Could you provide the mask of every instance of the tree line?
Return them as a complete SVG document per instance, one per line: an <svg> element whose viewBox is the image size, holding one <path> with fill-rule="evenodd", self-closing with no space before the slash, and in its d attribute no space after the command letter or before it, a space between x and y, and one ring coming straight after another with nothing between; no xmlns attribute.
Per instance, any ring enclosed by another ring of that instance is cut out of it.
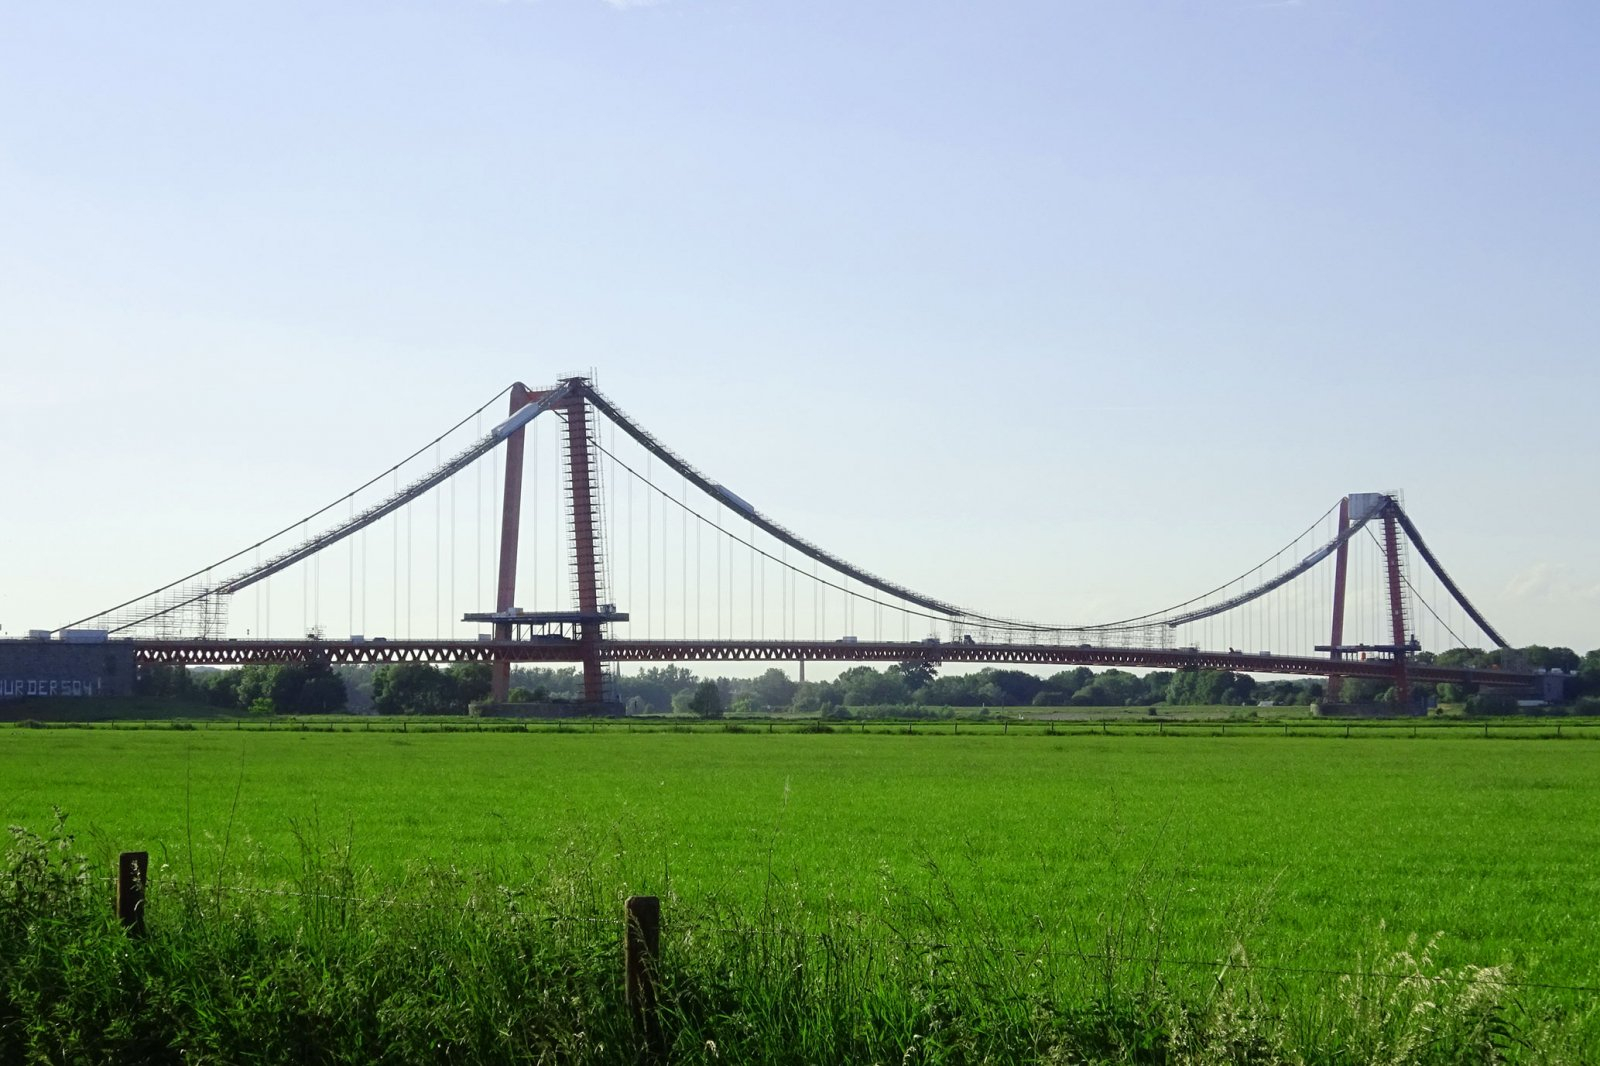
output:
<svg viewBox="0 0 1600 1066"><path fill-rule="evenodd" d="M265 714L311 714L356 711L386 714L439 715L466 714L471 704L487 698L490 692L490 667L483 663L457 663L443 670L427 664L405 663L378 667L334 668L323 662L300 664L247 666L232 670L159 666L141 669L136 688L137 694L203 702L220 710Z"/></svg>
<svg viewBox="0 0 1600 1066"><path fill-rule="evenodd" d="M927 714L932 708L1033 707L1118 707L1168 705L1307 705L1323 698L1321 680L1259 682L1249 675L1225 670L1154 671L1140 675L1113 668L1098 672L1082 666L1044 676L1017 669L995 668L942 676L935 661L910 660L881 668L856 665L831 680L799 682L777 667L751 678L701 677L681 665L650 667L616 679L615 694L630 714L690 713L708 717L754 713L838 714L879 707L910 715ZM418 663L333 667L320 663L218 669L157 667L140 671L140 694L203 701L219 709L260 713L463 714L490 694L490 667L483 663L462 663L443 668ZM1417 662L1484 669L1559 669L1577 675L1567 684L1570 698L1600 701L1600 649L1580 656L1568 648L1536 645L1514 651L1470 649L1418 654ZM514 667L511 674L511 702L576 702L582 698L582 677L577 668ZM1469 685L1417 685L1416 696L1498 714L1506 711L1506 698L1474 692ZM1348 678L1340 697L1349 702L1391 702L1396 695L1385 682Z"/></svg>

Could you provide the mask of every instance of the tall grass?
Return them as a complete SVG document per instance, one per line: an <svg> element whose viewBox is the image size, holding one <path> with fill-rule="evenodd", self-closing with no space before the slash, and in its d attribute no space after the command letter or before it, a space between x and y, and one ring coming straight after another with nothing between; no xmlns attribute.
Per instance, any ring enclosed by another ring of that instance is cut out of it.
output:
<svg viewBox="0 0 1600 1066"><path fill-rule="evenodd" d="M869 912L816 900L769 865L766 890L757 902L679 898L666 883L660 969L664 1050L652 1057L622 1000L621 907L629 872L584 841L572 841L530 874L430 865L380 877L353 862L349 839L328 839L314 822L298 827L298 865L280 884L252 884L238 868L202 883L158 868L149 884L146 937L130 940L111 914L108 870L85 858L60 819L43 834L13 827L0 870L0 1062L378 1063L632 1063L656 1057L674 1062L853 1063L1430 1063L1582 1060L1569 1018L1537 1017L1520 1008L1509 975L1496 968L1446 971L1433 964L1431 941L1381 942L1347 974L1298 981L1252 967L1245 944L1253 917L1247 900L1215 965L1199 966L1167 955L1162 877L1145 870L1097 928L1062 936L1043 915L1028 938L990 920L981 897L959 888L929 859L911 882L884 875L881 906Z"/></svg>

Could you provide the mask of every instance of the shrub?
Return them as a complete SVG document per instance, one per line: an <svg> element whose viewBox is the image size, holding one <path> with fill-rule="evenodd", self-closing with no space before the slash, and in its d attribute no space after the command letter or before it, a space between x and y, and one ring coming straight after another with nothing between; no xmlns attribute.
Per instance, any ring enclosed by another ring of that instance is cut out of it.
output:
<svg viewBox="0 0 1600 1066"><path fill-rule="evenodd" d="M1503 693L1493 692L1482 692L1469 698L1464 705L1464 713L1473 716L1501 716L1515 714L1518 708L1515 698Z"/></svg>

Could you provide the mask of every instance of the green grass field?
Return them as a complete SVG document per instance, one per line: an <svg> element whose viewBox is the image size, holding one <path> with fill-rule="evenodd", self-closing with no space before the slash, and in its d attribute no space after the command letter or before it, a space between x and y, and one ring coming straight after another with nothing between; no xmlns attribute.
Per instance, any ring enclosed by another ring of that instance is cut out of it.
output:
<svg viewBox="0 0 1600 1066"><path fill-rule="evenodd" d="M1137 884L1170 893L1171 921L1195 947L1215 948L1241 907L1264 914L1248 945L1259 955L1320 965L1344 960L1381 921L1399 932L1445 932L1449 958L1487 964L1511 959L1530 979L1581 983L1600 971L1600 917L1589 913L1600 892L1600 745L1532 741L1122 737L658 734L440 735L17 730L0 733L0 810L7 821L41 828L59 805L78 834L104 851L146 848L176 871L228 864L234 877L276 880L296 861L295 834L315 822L326 839L350 837L358 862L384 872L427 861L516 870L574 842L591 847L635 891L749 900L765 890L769 867L810 897L866 907L886 888L925 892L931 869L971 900L1004 915L1056 914L1089 925Z"/></svg>
<svg viewBox="0 0 1600 1066"><path fill-rule="evenodd" d="M842 916L864 937L978 928L994 950L1024 952L1045 943L1083 955L1155 956L1212 980L1218 960L1266 967L1282 997L1307 997L1341 979L1319 971L1363 972L1417 936L1440 935L1431 966L1505 966L1524 1010L1557 1022L1577 1046L1595 1046L1600 934L1600 743L1552 739L1486 740L1465 730L1410 739L1408 726L1284 737L1260 727L1240 736L1050 735L1035 727L999 735L992 726L943 731L800 734L677 732L393 733L142 729L0 729L0 818L42 831L58 806L89 855L106 862L116 850L148 849L158 877L242 887L294 884L311 854L349 848L350 864L376 883L397 882L422 867L456 867L512 883L555 867L581 871L592 894L661 894L667 918L789 913L797 924L836 928Z"/></svg>

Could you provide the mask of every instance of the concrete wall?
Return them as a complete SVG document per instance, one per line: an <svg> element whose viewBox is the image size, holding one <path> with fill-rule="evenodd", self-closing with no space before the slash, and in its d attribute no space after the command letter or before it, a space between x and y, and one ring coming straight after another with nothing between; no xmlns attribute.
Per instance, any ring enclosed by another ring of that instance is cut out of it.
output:
<svg viewBox="0 0 1600 1066"><path fill-rule="evenodd" d="M81 644L28 640L0 640L0 701L41 697L129 696L133 694L135 676L134 649L131 643L121 641Z"/></svg>

